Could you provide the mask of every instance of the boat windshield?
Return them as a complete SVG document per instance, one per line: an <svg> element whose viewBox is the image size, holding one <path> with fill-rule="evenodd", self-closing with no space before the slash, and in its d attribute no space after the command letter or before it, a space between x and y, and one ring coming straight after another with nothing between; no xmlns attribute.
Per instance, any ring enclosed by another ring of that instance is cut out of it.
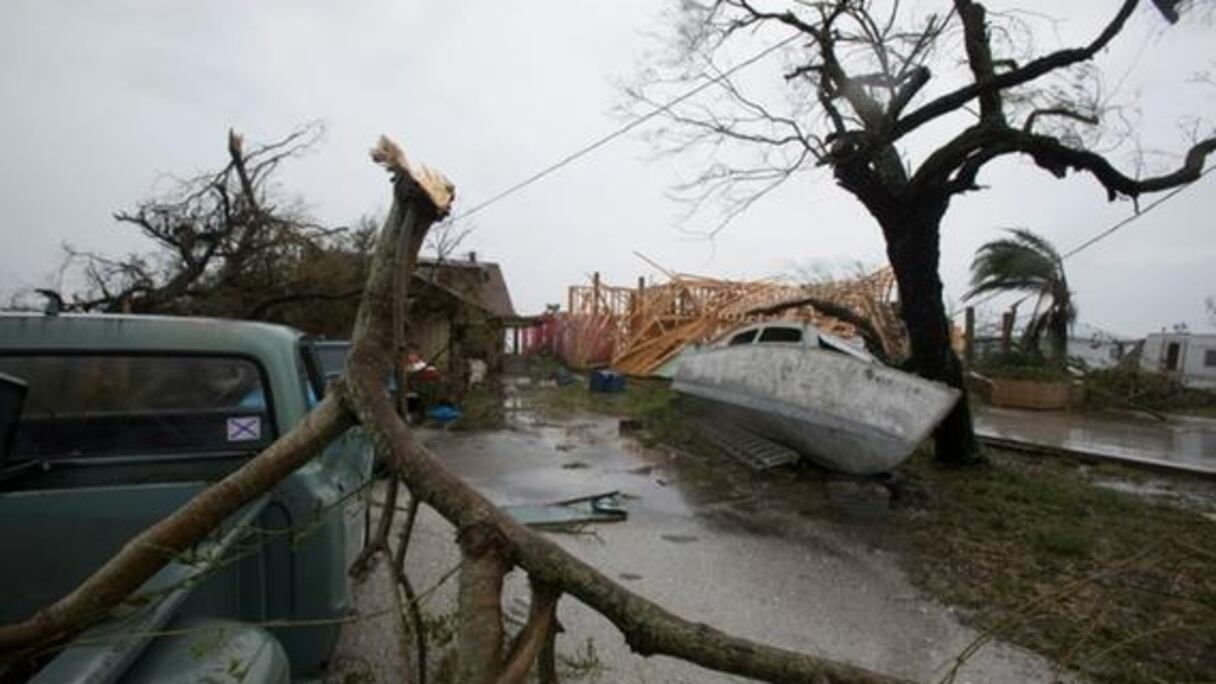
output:
<svg viewBox="0 0 1216 684"><path fill-rule="evenodd" d="M799 328L784 327L766 327L759 337L759 343L797 343L802 341L802 332Z"/></svg>
<svg viewBox="0 0 1216 684"><path fill-rule="evenodd" d="M755 339L758 331L757 329L749 329L733 336L728 343L728 346L742 345L749 344Z"/></svg>

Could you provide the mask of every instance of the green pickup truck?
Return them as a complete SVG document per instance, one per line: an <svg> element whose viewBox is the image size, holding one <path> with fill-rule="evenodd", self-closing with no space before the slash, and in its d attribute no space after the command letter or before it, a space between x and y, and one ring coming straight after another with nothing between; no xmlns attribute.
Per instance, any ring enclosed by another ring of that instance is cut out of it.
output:
<svg viewBox="0 0 1216 684"><path fill-rule="evenodd" d="M301 420L324 390L323 348L291 328L260 323L174 317L0 314L0 535L0 624L22 620L72 589L134 534L171 512L203 488L235 469ZM232 516L206 540L175 559L126 602L61 649L45 655L27 674L35 682L282 682L322 678L350 604L347 568L366 537L364 492L374 464L371 447L356 428L337 440L320 456L285 479L277 488Z"/></svg>

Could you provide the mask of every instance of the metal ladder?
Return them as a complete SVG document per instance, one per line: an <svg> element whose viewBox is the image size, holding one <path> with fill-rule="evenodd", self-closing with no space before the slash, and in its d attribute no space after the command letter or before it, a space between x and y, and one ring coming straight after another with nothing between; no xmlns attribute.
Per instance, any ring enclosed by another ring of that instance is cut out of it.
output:
<svg viewBox="0 0 1216 684"><path fill-rule="evenodd" d="M729 456L758 471L766 470L795 463L801 458L798 452L743 428L713 422L703 419L698 419L697 424L701 434L713 445Z"/></svg>

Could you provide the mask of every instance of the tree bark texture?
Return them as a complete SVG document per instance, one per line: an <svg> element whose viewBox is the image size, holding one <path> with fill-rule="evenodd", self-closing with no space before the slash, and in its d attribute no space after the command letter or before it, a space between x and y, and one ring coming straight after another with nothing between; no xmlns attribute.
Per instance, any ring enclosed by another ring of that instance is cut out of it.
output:
<svg viewBox="0 0 1216 684"><path fill-rule="evenodd" d="M894 225L883 224L888 256L898 284L901 317L907 327L911 352L910 362L912 370L923 377L945 383L962 393L958 401L934 432L935 456L940 463L964 464L981 459L981 450L974 434L972 417L961 363L952 347L951 326L943 301L943 287L939 274L939 225L946 206L940 205L912 206L903 220Z"/></svg>
<svg viewBox="0 0 1216 684"><path fill-rule="evenodd" d="M504 575L510 568L505 556L505 542L492 526L483 524L462 529L459 538L462 556L462 565L459 577L458 602L458 622L456 633L457 678L463 684L491 684L497 680L502 661L503 629L501 600Z"/></svg>
<svg viewBox="0 0 1216 684"><path fill-rule="evenodd" d="M545 649L553 640L556 624L555 613L560 594L557 590L540 583L533 582L530 610L528 619L513 645L495 684L523 684L533 664Z"/></svg>
<svg viewBox="0 0 1216 684"><path fill-rule="evenodd" d="M893 147L867 154L864 149L857 151L851 150L835 162L834 171L838 183L857 198L877 220L882 228L888 256L899 290L900 315L907 329L911 355L909 361L910 370L927 379L943 382L962 393L959 400L934 433L935 457L939 462L959 465L981 460L982 452L976 439L961 363L951 347L951 326L945 310L942 284L939 274L940 250L940 223L949 205L950 195L942 189L916 191Z"/></svg>

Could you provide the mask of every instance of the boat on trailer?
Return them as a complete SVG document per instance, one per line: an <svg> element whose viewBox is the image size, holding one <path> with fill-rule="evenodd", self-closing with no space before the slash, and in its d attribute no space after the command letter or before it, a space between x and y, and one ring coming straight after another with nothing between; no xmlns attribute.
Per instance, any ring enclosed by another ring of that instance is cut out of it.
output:
<svg viewBox="0 0 1216 684"><path fill-rule="evenodd" d="M869 475L889 471L904 461L948 413L960 397L958 390L885 366L860 345L822 331L810 324L786 321L769 321L738 328L711 344L684 356L674 372L673 390L708 402L715 420L721 420L792 449L819 466L854 475Z"/></svg>

